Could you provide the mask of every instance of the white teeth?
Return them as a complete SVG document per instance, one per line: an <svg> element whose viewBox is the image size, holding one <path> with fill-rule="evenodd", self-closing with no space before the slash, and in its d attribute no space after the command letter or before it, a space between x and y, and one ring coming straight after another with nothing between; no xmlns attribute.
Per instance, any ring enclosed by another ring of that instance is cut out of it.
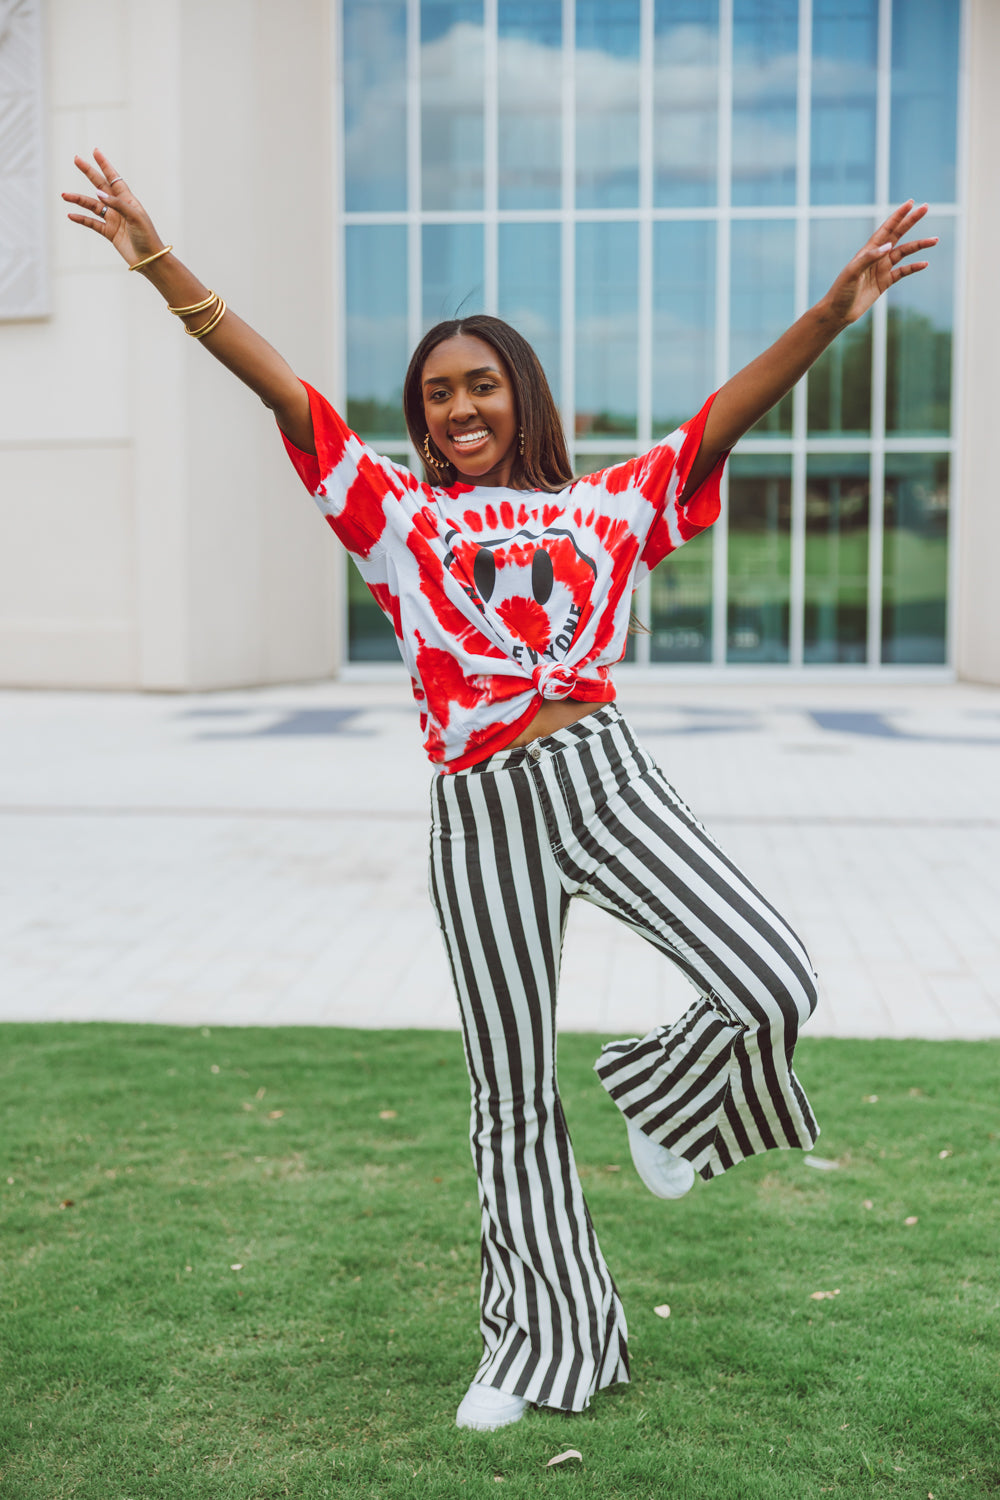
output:
<svg viewBox="0 0 1000 1500"><path fill-rule="evenodd" d="M488 436L488 429L484 428L471 433L459 434L452 435L451 441L457 446L467 445L477 442Z"/></svg>

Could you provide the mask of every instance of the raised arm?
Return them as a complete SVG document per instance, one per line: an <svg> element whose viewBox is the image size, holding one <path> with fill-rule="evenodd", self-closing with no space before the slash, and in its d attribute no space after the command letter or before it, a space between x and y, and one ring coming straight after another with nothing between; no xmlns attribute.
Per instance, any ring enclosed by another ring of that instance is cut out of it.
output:
<svg viewBox="0 0 1000 1500"><path fill-rule="evenodd" d="M74 222L92 230L110 242L126 262L157 289L172 309L193 309L181 316L186 327L194 336L205 330L201 340L211 354L249 386L274 413L279 425L295 445L306 452L315 452L308 396L293 370L276 350L228 308L219 316L223 303L163 244L150 218L122 176L102 152L94 150L94 164L77 155L74 161L94 189L94 195L63 192L62 199L84 211L67 215Z"/></svg>
<svg viewBox="0 0 1000 1500"><path fill-rule="evenodd" d="M895 281L926 268L927 260L903 262L910 256L937 244L937 236L898 243L926 214L928 205L915 206L911 199L892 213L840 273L827 293L772 345L721 387L708 415L701 447L685 488L689 494L709 474L720 457L787 393L843 329L860 318Z"/></svg>

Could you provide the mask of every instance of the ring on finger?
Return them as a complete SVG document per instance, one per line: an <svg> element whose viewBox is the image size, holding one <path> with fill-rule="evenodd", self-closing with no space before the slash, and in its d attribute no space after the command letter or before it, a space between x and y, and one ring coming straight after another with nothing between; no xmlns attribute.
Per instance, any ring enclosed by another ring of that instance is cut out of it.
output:
<svg viewBox="0 0 1000 1500"><path fill-rule="evenodd" d="M102 206L100 209L100 213L99 215L102 219L102 220L106 219L107 208Z"/></svg>
<svg viewBox="0 0 1000 1500"><path fill-rule="evenodd" d="M113 186L116 182L120 180L124 180L123 176L124 175L120 174L109 182L108 187Z"/></svg>

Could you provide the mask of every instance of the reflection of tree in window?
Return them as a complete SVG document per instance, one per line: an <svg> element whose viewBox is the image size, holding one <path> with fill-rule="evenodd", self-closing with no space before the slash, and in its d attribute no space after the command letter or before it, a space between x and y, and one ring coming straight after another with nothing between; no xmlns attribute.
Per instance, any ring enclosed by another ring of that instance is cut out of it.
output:
<svg viewBox="0 0 1000 1500"><path fill-rule="evenodd" d="M869 459L863 455L838 456L816 455L810 459L806 490L805 589L803 654L805 663L864 662L867 651L868 554L869 544Z"/></svg>
<svg viewBox="0 0 1000 1500"><path fill-rule="evenodd" d="M727 659L734 662L786 662L789 648L791 459L766 455L734 455L730 487L728 551L729 595L727 613Z"/></svg>
<svg viewBox="0 0 1000 1500"><path fill-rule="evenodd" d="M888 663L932 664L946 661L946 637L949 494L949 458L941 454L887 454L886 459L884 517L882 636L882 661Z"/></svg>
<svg viewBox="0 0 1000 1500"><path fill-rule="evenodd" d="M952 336L950 329L937 327L930 317L911 308L890 306L888 313L887 338L886 426L888 432L905 432L913 434L947 434L950 428Z"/></svg>
<svg viewBox="0 0 1000 1500"><path fill-rule="evenodd" d="M809 372L807 379L807 421L810 434L827 432L846 435L865 435L870 431L871 405L872 322L869 317L843 331Z"/></svg>

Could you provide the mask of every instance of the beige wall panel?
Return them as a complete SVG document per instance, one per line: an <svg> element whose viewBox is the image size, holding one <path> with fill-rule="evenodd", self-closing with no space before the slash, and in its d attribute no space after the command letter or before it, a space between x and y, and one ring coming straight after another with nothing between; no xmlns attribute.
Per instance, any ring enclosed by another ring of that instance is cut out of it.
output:
<svg viewBox="0 0 1000 1500"><path fill-rule="evenodd" d="M126 334L129 287L123 275L95 270L60 273L52 277L53 316L43 321L16 322L5 325L0 343L0 442L123 440L129 435L128 367Z"/></svg>
<svg viewBox="0 0 1000 1500"><path fill-rule="evenodd" d="M0 451L0 529L6 541L0 553L0 677L12 685L121 687L133 684L136 669L134 543L130 454L126 448L83 447Z"/></svg>
<svg viewBox="0 0 1000 1500"><path fill-rule="evenodd" d="M997 190L997 163L1000 158L1000 8L996 0L971 0L969 62L969 163L965 282L966 320L961 423L962 461L962 503L959 539L958 630L957 668L961 677L1000 685L1000 492L994 447L997 406L1000 398L997 351L1000 346L1000 279L996 276L997 247L1000 242L1000 194Z"/></svg>
<svg viewBox="0 0 1000 1500"><path fill-rule="evenodd" d="M184 8L183 150L193 169L187 174L187 244L197 272L285 354L292 366L322 385L330 364L329 261L330 193L327 5L302 3L289 12L264 1L251 7L242 0L218 0L209 8L192 0ZM194 349L187 373L190 495L191 683L203 687L330 674L335 664L332 634L334 562L299 482L284 456L272 419L245 389L213 365L207 351ZM227 49L227 66L220 78L213 66L219 48Z"/></svg>
<svg viewBox="0 0 1000 1500"><path fill-rule="evenodd" d="M47 0L46 7L50 102L54 108L103 106L122 103L128 98L130 79L127 63L126 0ZM82 152L101 142L86 141L76 148Z"/></svg>

